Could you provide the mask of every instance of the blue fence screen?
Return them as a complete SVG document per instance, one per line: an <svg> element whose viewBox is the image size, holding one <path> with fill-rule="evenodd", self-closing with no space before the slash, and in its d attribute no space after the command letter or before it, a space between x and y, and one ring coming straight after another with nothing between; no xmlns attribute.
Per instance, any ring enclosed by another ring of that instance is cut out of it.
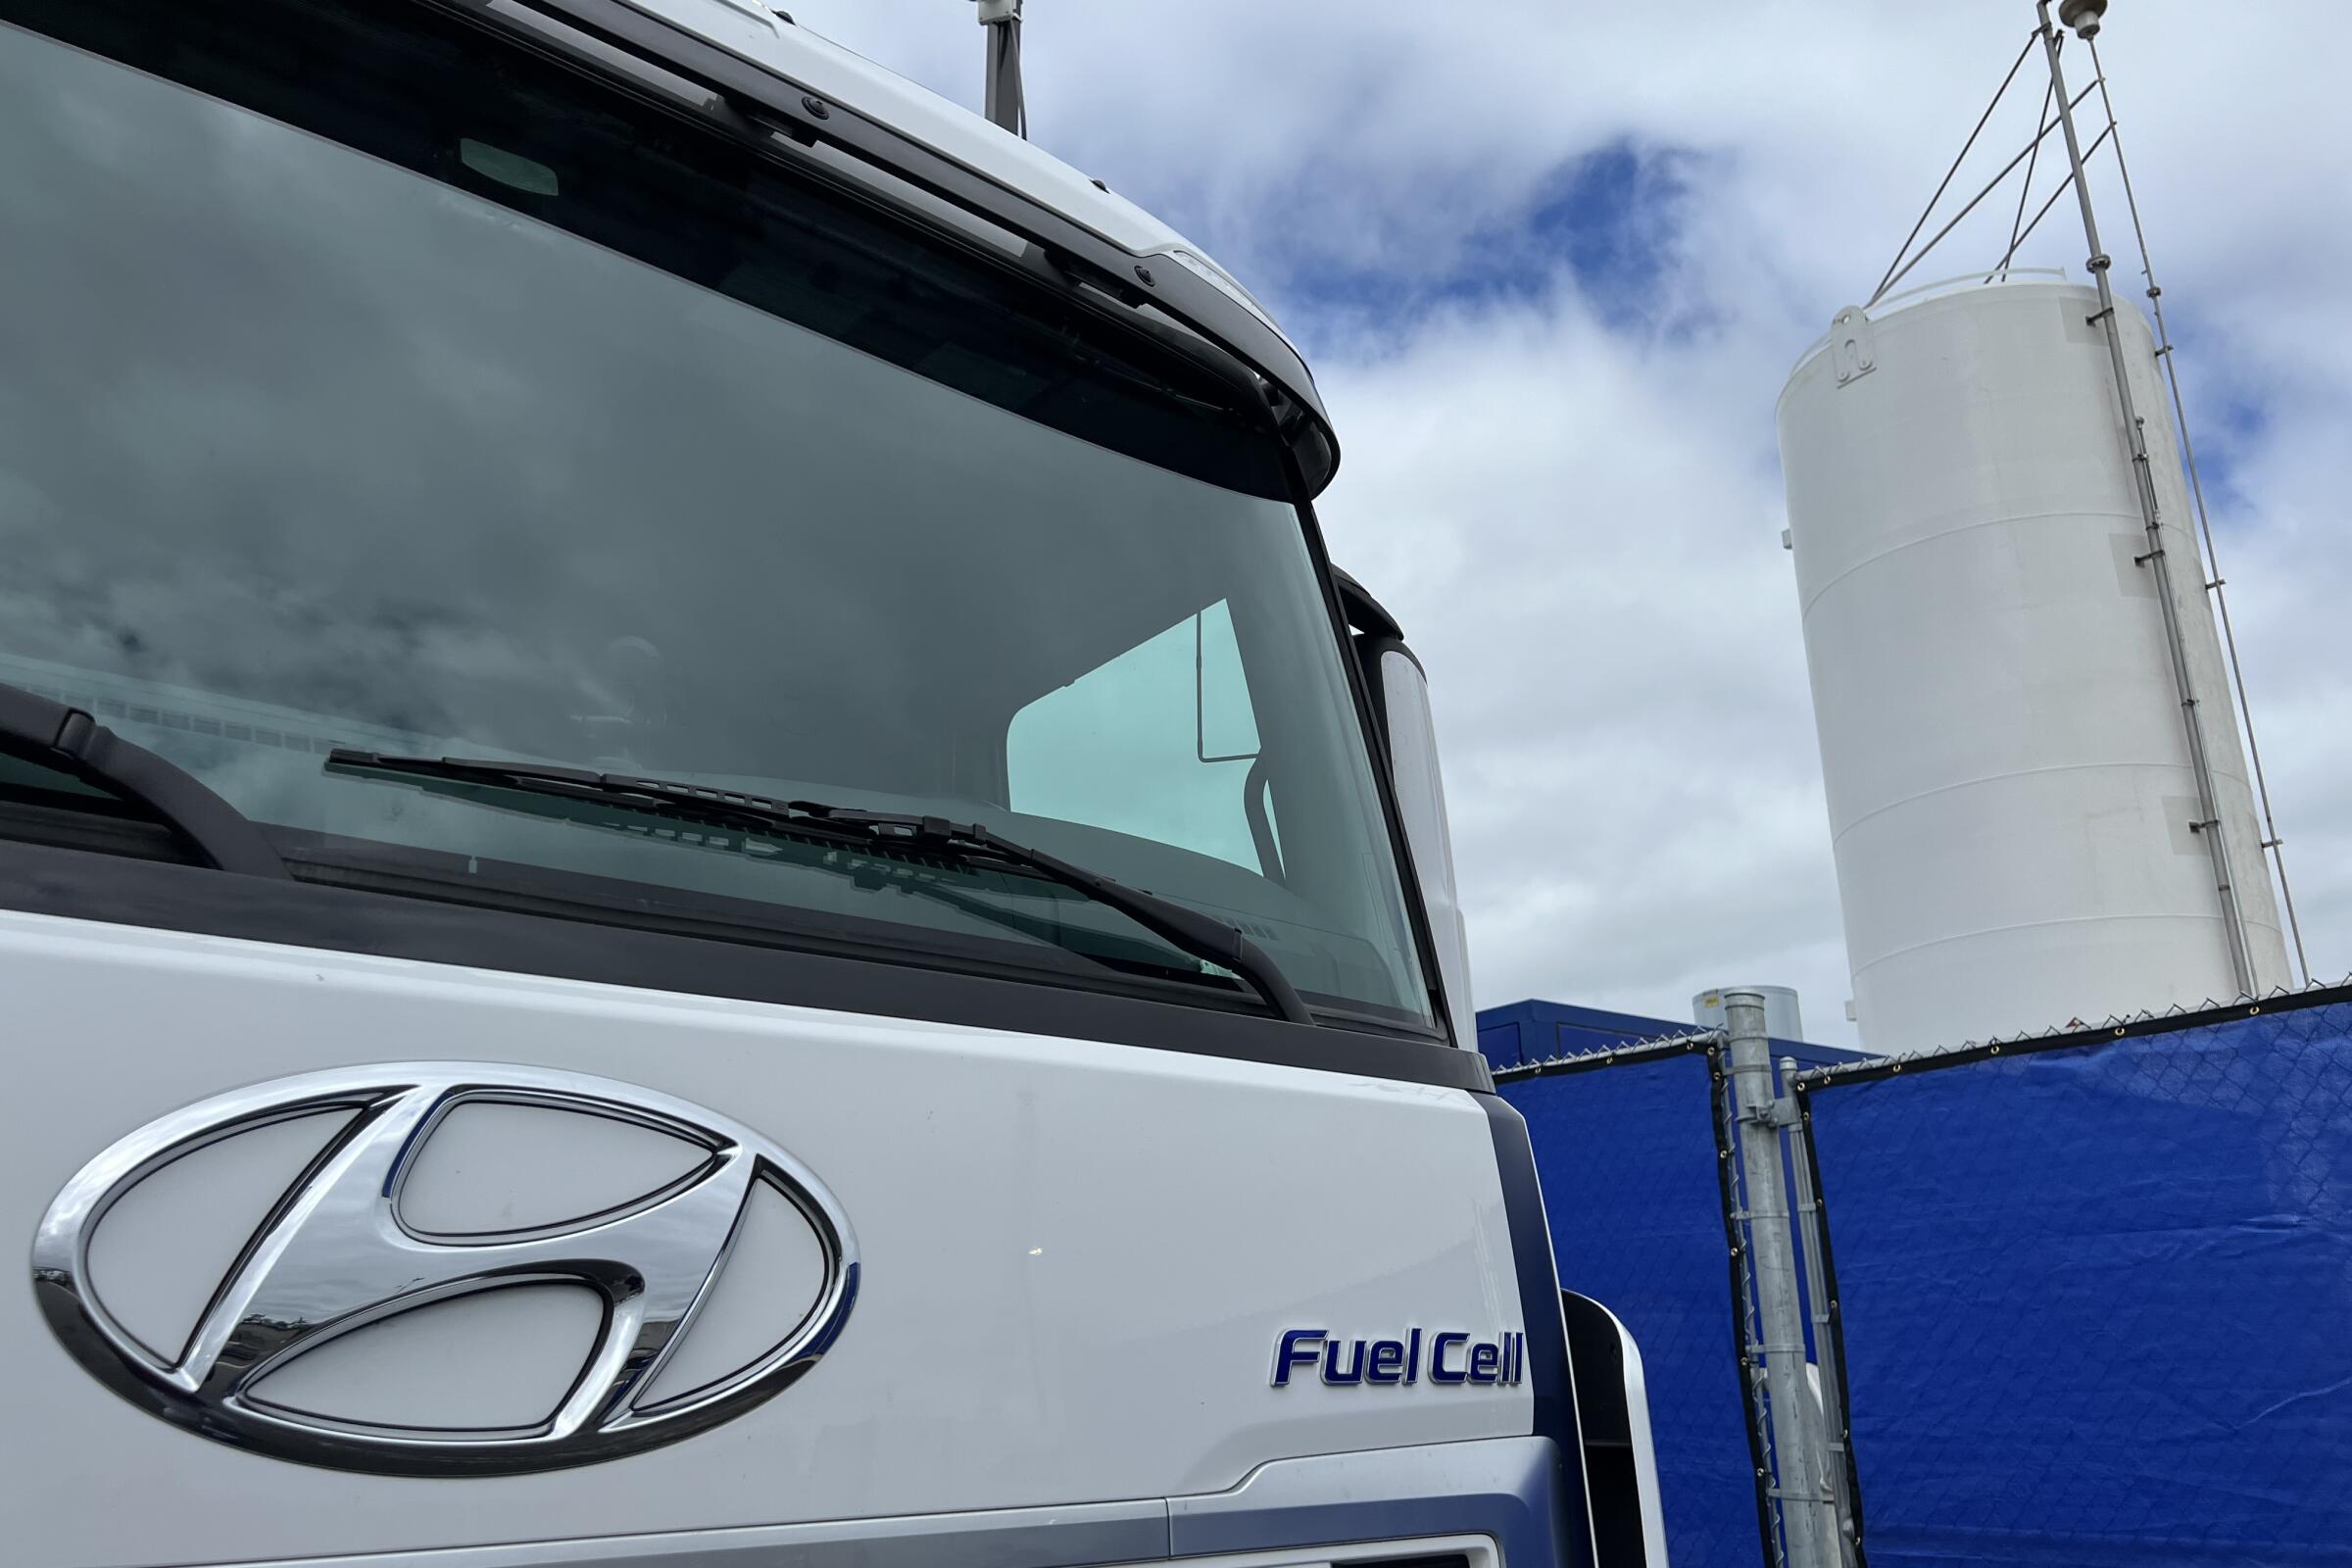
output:
<svg viewBox="0 0 2352 1568"><path fill-rule="evenodd" d="M1761 1549L1754 1468L1743 1398L1709 1054L1700 1050L1659 1049L1658 1037L1692 1031L1691 1024L1533 1001L1480 1011L1480 1046L1500 1077L1497 1088L1528 1119L1562 1285L1608 1306L1631 1332L1642 1356L1671 1560L1677 1568L1757 1568ZM1807 1068L1857 1060L1860 1054L1796 1042L1774 1041L1772 1054Z"/></svg>
<svg viewBox="0 0 2352 1568"><path fill-rule="evenodd" d="M1871 1568L1955 1564L2082 1568L2352 1562L2352 999L2339 993L2185 1027L1913 1067L1900 1074L1832 1082L1807 1094L1835 1275L1866 1556Z"/></svg>
<svg viewBox="0 0 2352 1568"><path fill-rule="evenodd" d="M1643 1357L1671 1562L1678 1568L1757 1568L1760 1542L1752 1461L1746 1436L1707 1057L1702 1052L1628 1061L1562 1074L1503 1081L1499 1090L1528 1120L1562 1284L1606 1305L1630 1331Z"/></svg>

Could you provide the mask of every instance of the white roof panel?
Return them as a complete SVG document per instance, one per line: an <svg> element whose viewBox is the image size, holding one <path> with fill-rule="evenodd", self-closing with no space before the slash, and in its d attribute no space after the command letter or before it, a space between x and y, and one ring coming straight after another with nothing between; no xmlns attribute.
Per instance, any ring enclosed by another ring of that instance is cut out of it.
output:
<svg viewBox="0 0 2352 1568"><path fill-rule="evenodd" d="M1095 184L1089 176L982 117L801 25L783 21L756 0L624 0L632 7L737 55L808 92L881 122L928 149L1009 190L1040 202L1120 248L1141 256L1183 250L1205 262L1201 249L1135 204ZM1262 308L1225 274L1228 291L1263 318ZM975 38L973 54L976 73L981 51Z"/></svg>

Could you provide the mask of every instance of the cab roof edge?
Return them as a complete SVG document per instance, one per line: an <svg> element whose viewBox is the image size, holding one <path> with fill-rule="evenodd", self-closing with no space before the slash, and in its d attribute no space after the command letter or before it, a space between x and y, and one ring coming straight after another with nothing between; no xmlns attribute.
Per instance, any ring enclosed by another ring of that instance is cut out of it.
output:
<svg viewBox="0 0 2352 1568"><path fill-rule="evenodd" d="M797 24L787 29L754 0L454 0L461 8L513 21L516 10L557 18L654 63L674 68L792 127L796 140L816 140L1055 251L1078 258L1115 284L1206 337L1273 384L1297 411L1284 424L1308 496L1326 488L1341 460L1338 440L1304 359L1260 304L1190 241L1133 203L1096 186L1087 175L963 108Z"/></svg>

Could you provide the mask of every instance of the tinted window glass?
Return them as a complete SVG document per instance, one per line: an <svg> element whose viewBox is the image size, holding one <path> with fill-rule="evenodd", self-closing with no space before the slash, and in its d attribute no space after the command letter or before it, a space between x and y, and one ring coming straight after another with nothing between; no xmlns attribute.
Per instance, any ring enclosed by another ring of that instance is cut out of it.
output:
<svg viewBox="0 0 2352 1568"><path fill-rule="evenodd" d="M360 34L426 7L337 8L349 64L258 24L259 0L214 27L135 41L159 66L332 124L383 159L14 26L0 25L0 679L77 702L327 858L356 847L511 888L544 870L761 905L783 926L848 933L912 955L941 940L1103 964L1231 990L1231 980L1053 884L931 863L851 863L825 846L666 830L324 773L327 749L505 756L968 819L1246 924L1311 1000L1413 1019L1428 1012L1364 748L1296 513L1241 478L1269 471L1273 441L1183 378L1008 311L978 271L833 210L701 134L474 32ZM1119 746L1029 745L1064 699L1098 676L1140 695L1139 728ZM1201 763L1193 692L1195 616L1215 627L1219 724L1240 689L1257 760ZM1284 813L1279 870L1254 854L1241 785L1254 766ZM1161 809L1215 782L1218 810Z"/></svg>

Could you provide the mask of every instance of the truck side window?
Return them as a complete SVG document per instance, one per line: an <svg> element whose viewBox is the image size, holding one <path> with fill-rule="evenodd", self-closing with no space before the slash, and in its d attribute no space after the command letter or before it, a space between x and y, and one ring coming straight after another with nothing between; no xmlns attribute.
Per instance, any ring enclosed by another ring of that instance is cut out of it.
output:
<svg viewBox="0 0 2352 1568"><path fill-rule="evenodd" d="M1016 812L1086 824L1171 844L1265 873L1250 826L1245 791L1265 786L1251 775L1260 740L1229 607L1221 600L1026 705L1011 719L1005 739L1009 804Z"/></svg>

